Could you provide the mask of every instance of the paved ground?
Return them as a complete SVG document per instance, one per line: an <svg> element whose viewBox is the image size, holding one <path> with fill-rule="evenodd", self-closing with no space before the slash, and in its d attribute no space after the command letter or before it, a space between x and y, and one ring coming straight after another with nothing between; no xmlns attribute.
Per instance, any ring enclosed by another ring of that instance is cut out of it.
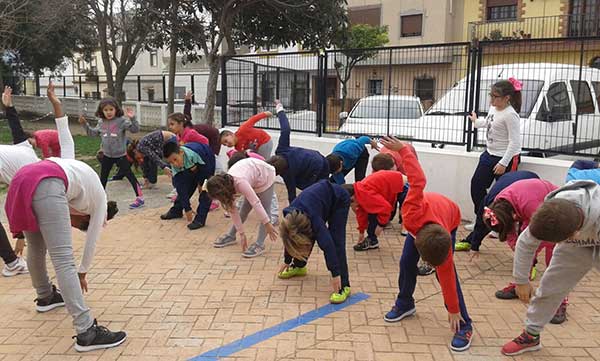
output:
<svg viewBox="0 0 600 361"><path fill-rule="evenodd" d="M163 178L161 189L147 192L148 208L134 211L125 210L126 202L131 200L131 190L126 182L109 183L110 198L119 199L122 213L105 228L89 277L90 291L86 299L101 324L128 331L129 339L122 347L79 355L73 349L71 320L63 309L37 315L32 301L35 297L28 276L0 279L0 360L122 360L184 360L308 312L328 303L329 279L321 251L314 252L309 263L309 273L305 278L285 281L276 279L275 272L281 259L282 245L269 243L267 255L253 260L242 259L238 246L214 249L211 242L228 227L229 222L220 210L210 214L208 226L202 230L188 231L184 221L161 221L158 216L168 208L164 195L170 188ZM451 334L448 328L440 290L434 276L420 278L415 296L417 301L417 316L396 324L386 324L381 317L393 303L397 290L398 260L401 254L403 240L397 228L387 231L381 242L381 248L367 253L352 252L351 244L356 241L355 220L352 215L348 227L348 257L353 291L369 294L369 299L238 352L225 360L395 360L508 360L500 355L500 346L521 331L525 307L517 301L501 301L494 298L493 291L504 286L510 278L512 257L508 247L494 240L486 240L479 263L470 263L465 254L458 254L458 271L461 276L467 304L474 320L475 334L472 349L462 354L453 354L447 347ZM544 350L514 359L525 360L600 360L600 276L595 270L583 280L570 297L569 320L561 326L550 325L543 335ZM82 250L82 233L75 232L75 245L78 260ZM250 219L249 230L255 230L256 219ZM284 199L283 187L279 185L280 199Z"/></svg>

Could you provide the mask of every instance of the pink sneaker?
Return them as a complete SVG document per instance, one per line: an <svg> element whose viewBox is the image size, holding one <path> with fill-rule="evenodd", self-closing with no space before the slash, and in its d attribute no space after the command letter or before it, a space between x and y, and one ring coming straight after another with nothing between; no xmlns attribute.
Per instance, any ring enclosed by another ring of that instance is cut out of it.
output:
<svg viewBox="0 0 600 361"><path fill-rule="evenodd" d="M170 198L170 200L173 204L177 199L177 194L176 194Z"/></svg>
<svg viewBox="0 0 600 361"><path fill-rule="evenodd" d="M220 204L216 201L212 201L212 203L211 203L209 211L213 211L219 208L220 206Z"/></svg>

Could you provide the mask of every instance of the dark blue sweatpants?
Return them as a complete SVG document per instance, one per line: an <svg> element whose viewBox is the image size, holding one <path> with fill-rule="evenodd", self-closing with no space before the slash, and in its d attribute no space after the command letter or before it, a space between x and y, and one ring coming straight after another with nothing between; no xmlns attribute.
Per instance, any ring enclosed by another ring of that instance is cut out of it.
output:
<svg viewBox="0 0 600 361"><path fill-rule="evenodd" d="M409 310L415 307L415 304L413 295L416 287L417 279L417 269L420 256L414 242L415 240L413 236L409 234L405 240L403 251L400 261L400 270L398 282L399 292L396 302L396 307L403 311ZM461 329L464 329L464 327L471 328L471 320L468 314L459 281L458 274L456 274L456 285L458 297L460 312L465 322L461 322ZM453 251L456 237L456 229L451 232L452 243Z"/></svg>
<svg viewBox="0 0 600 361"><path fill-rule="evenodd" d="M190 200L197 189L203 185L204 181L214 174L214 168L210 169L206 166L201 167L195 172L188 170L181 171L173 177L173 184L177 191L178 197L169 211L170 214L177 215L181 215L183 211L190 211L191 209ZM211 200L206 191L199 194L199 202L193 222L196 223L205 225L210 208Z"/></svg>
<svg viewBox="0 0 600 361"><path fill-rule="evenodd" d="M494 180L496 180L502 175L495 175L493 170L496 165L502 158L502 157L492 155L486 150L480 155L479 162L471 180L471 196L474 208L474 212L476 215L482 201L483 201L487 193ZM506 172L516 171L520 161L520 155L516 155L511 160L506 168Z"/></svg>
<svg viewBox="0 0 600 361"><path fill-rule="evenodd" d="M577 160L572 164L570 168L574 168L579 170L594 169L598 168L598 162L589 160Z"/></svg>

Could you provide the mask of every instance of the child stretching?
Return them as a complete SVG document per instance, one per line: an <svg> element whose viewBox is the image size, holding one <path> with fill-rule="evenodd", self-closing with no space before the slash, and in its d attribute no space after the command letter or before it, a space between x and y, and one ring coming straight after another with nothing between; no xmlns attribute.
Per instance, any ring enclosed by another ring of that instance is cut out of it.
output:
<svg viewBox="0 0 600 361"><path fill-rule="evenodd" d="M600 172L599 163L595 161L587 160L576 160L571 166L568 171L566 178L566 182L574 180L591 180L595 182L600 184Z"/></svg>
<svg viewBox="0 0 600 361"><path fill-rule="evenodd" d="M521 335L503 346L502 353L506 355L515 355L541 349L540 335L545 325L554 317L556 310L574 287L593 267L600 271L600 259L599 255L600 239L598 232L600 228L600 186L593 181L573 181L548 194L544 202L534 214L529 225L520 235L516 246L513 270L517 294L524 303L529 303L524 330ZM533 289L529 281L529 270L537 250L541 244L542 240L556 244L552 257L552 261L542 277L534 296L530 301Z"/></svg>
<svg viewBox="0 0 600 361"><path fill-rule="evenodd" d="M346 234L346 227L350 202L350 195L341 186L331 183L326 180L321 180L300 193L283 212L284 218L280 226L281 237L284 245L284 262L278 271L278 277L282 279L306 275L306 264L315 243L322 249L328 269L332 275L331 284L333 292L330 297L330 303L343 303L351 293L349 280L345 246Z"/></svg>
<svg viewBox="0 0 600 361"><path fill-rule="evenodd" d="M226 174L218 174L210 178L206 185L207 190L210 197L219 201L226 211L230 212L234 226L228 232L217 239L214 243L214 247L219 248L225 247L236 242L236 230L241 238L241 244L244 257L249 258L261 255L265 251L264 243L267 233L273 241L277 239L277 233L266 211L271 208L271 201L273 197L275 176L275 169L266 162L252 158L247 158L239 161L232 166ZM252 207L257 212L261 223L256 242L249 247L247 245L247 239L243 225ZM235 206L235 197L239 194L245 197L239 211Z"/></svg>
<svg viewBox="0 0 600 361"><path fill-rule="evenodd" d="M122 110L115 99L109 97L101 100L96 111L96 115L99 119L96 127L91 128L85 118L82 115L79 120L89 136L101 136L102 142L102 149L104 154L101 164L100 181L105 189L112 166L116 164L121 170L126 172L126 176L130 183L136 196L135 201L128 206L132 209L139 208L145 205L141 188L136 178L131 170L131 167L126 157L126 132L129 131L136 134L139 130L139 125L135 117L133 110L127 109L127 118L125 118Z"/></svg>
<svg viewBox="0 0 600 361"><path fill-rule="evenodd" d="M355 170L355 183L365 178L369 158L369 154L365 146L369 143L373 149L379 149L376 141L366 136L363 136L357 139L347 139L337 144L333 149L332 153L326 157L329 164L329 170L331 174L331 180L338 184L345 184L345 177L350 171Z"/></svg>
<svg viewBox="0 0 600 361"><path fill-rule="evenodd" d="M263 130L254 128L254 125L261 120L272 116L272 112L263 112L253 116L243 123L235 133L228 130L223 130L220 134L220 141L222 145L235 148L238 151L243 151L249 149L254 150L266 159L270 157L272 152L273 144L272 140L269 134Z"/></svg>
<svg viewBox="0 0 600 361"><path fill-rule="evenodd" d="M60 146L58 138L58 131L50 129L40 130L31 133L25 132L22 127L17 112L12 103L12 88L7 86L4 90L2 97L2 101L5 107L7 119L15 144L21 143L23 141L27 140L33 147L41 150L43 158L54 157L60 157Z"/></svg>
<svg viewBox="0 0 600 361"><path fill-rule="evenodd" d="M455 247L455 251L472 251L471 258L478 258L480 246L483 240L491 230L484 224L483 216L485 208L490 206L500 192L517 181L527 179L539 179L538 175L529 171L516 171L504 174L497 180L491 188L478 209L474 228L466 238L456 243Z"/></svg>
<svg viewBox="0 0 600 361"><path fill-rule="evenodd" d="M399 152L403 159L404 166L410 187L402 209L404 224L409 233L405 241L402 255L400 261L399 286L400 290L394 308L383 317L388 322L396 322L415 313L416 311L413 295L416 286L417 274L417 266L420 256L425 261L436 267L436 275L440 283L451 329L455 333L450 346L453 351L464 351L470 347L473 329L466 307L453 260L453 248L457 229L461 220L459 207L449 199L439 194L424 191L426 180L425 176L414 154L401 142L395 138L385 137L381 143L391 150Z"/></svg>
<svg viewBox="0 0 600 361"><path fill-rule="evenodd" d="M288 201L291 203L296 197L296 188L303 190L322 179L327 179L329 175L329 166L327 160L318 151L295 147L290 147L290 136L291 130L288 119L282 104L276 100L276 111L280 124L281 133L275 155L268 160L268 163L274 166L276 170L276 174L282 176L286 186L288 194Z"/></svg>
<svg viewBox="0 0 600 361"><path fill-rule="evenodd" d="M180 147L177 143L169 142L164 145L164 157L171 165L173 176L173 182L178 194L177 199L172 207L167 213L168 217L163 217L169 219L181 217L182 211L185 211L187 221L192 222L187 225L188 229L193 230L201 228L205 226L207 216L210 209L211 201L206 192L202 192L202 187L205 181L210 177L214 175L215 169L215 158L210 148L206 144L194 143L188 143ZM197 188L199 191L199 202L195 218L191 209L190 200Z"/></svg>
<svg viewBox="0 0 600 361"><path fill-rule="evenodd" d="M126 340L125 332L111 332L106 328L98 325L84 301L83 292L88 291L87 274L90 269L96 245L105 222L113 217L117 211L115 202L107 203L106 194L96 172L88 165L75 159L74 143L69 130L68 119L62 111L61 103L55 95L53 83L48 85L48 98L53 105L63 158L52 158L22 167L13 178L8 192L5 207L12 233L25 232L29 247L27 260L33 285L37 292L36 306L37 312L46 312L65 305L72 318L77 333L75 347L76 351L83 352L118 346ZM75 265L71 226L86 232L86 239L80 266L78 271ZM46 253L48 253L54 267L60 292L51 282L46 269Z"/></svg>
<svg viewBox="0 0 600 361"><path fill-rule="evenodd" d="M493 85L490 92L491 104L487 117L480 121L474 111L470 117L475 128L487 128L486 150L481 155L476 169L471 180L471 196L474 208L474 213L476 214L492 182L506 172L516 171L520 160L521 145L520 124L521 95L522 83L512 77L508 81L504 80L498 82ZM472 230L475 225L469 225L468 230Z"/></svg>
<svg viewBox="0 0 600 361"><path fill-rule="evenodd" d="M184 110L183 112L187 121L189 121L194 130L208 139L209 145L216 157L220 152L221 147L219 130L211 125L209 124L192 124L192 113L191 115L193 94L190 90L185 97Z"/></svg>
<svg viewBox="0 0 600 361"><path fill-rule="evenodd" d="M392 211L396 204L399 194L404 190L404 178L403 174L394 170L381 170L370 175L361 181L357 182L352 185L344 185L344 187L352 196L351 208L356 214L360 242L353 246L355 251L365 251L379 248L378 236L382 233L385 226L389 221ZM363 237L366 230L367 232L367 237Z"/></svg>
<svg viewBox="0 0 600 361"><path fill-rule="evenodd" d="M543 202L547 195L558 187L547 181L539 179L525 179L513 183L498 194L495 200L488 208L484 209L483 219L487 227L499 233L499 241L506 242L514 252L517 241L518 234L527 228L534 213ZM536 252L536 256L544 250L546 266L550 265L555 244L542 240ZM496 297L500 299L514 299L518 297L515 289L516 285L512 283L503 289L496 292ZM557 309L551 323L561 325L566 319L567 298ZM532 263L534 270L536 265Z"/></svg>
<svg viewBox="0 0 600 361"><path fill-rule="evenodd" d="M193 127L191 120L187 119L183 113L173 113L168 116L168 126L169 130L176 134L180 145L183 145L191 142L209 145L209 139L203 135L198 133Z"/></svg>

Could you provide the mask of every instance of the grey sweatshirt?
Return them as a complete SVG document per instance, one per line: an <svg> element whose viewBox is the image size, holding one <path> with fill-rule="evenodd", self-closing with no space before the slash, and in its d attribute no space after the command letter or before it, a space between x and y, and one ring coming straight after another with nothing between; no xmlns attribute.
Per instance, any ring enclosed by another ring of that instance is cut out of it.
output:
<svg viewBox="0 0 600 361"><path fill-rule="evenodd" d="M548 194L545 199L547 200L555 198L565 199L577 204L583 210L584 218L584 222L581 229L577 232L574 238L564 241L564 244L575 247L600 247L600 185L592 181L582 180L570 182ZM529 231L529 227L520 234L515 251L513 270L513 274L516 284L525 284L529 282L529 276L531 265L535 256L535 252L542 241L533 237Z"/></svg>
<svg viewBox="0 0 600 361"><path fill-rule="evenodd" d="M132 133L137 133L139 130L139 124L136 118L134 116L131 120L126 117L117 117L111 120L107 120L99 119L96 127L92 128L86 123L84 126L88 136L101 136L102 140L102 149L105 156L112 158L119 158L126 155L126 141L127 143L126 132L128 130Z"/></svg>

